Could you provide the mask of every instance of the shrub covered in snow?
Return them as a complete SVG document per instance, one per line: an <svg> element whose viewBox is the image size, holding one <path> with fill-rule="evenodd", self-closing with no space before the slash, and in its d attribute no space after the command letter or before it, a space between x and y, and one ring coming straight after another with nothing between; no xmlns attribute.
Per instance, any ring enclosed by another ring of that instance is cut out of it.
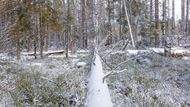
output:
<svg viewBox="0 0 190 107"><path fill-rule="evenodd" d="M134 56L132 55L128 55L125 53L115 53L109 55L106 59L107 64L104 64L104 66L108 66L108 64L114 68L119 64L122 63L120 66L112 70L120 70L127 69L123 72L115 73L106 78L108 83L113 103L115 107L156 107L154 106L163 107L186 107L190 106L190 83L189 85L190 77L190 65L189 67L190 62L177 58L164 57L154 53L146 54L147 53L138 54ZM109 70L108 67L105 68Z"/></svg>
<svg viewBox="0 0 190 107"><path fill-rule="evenodd" d="M0 100L0 106L4 107L5 106L28 107L38 106L47 107L56 107L60 106L69 107L83 107L86 99L87 91L86 81L87 77L88 66L79 68L75 66L80 61L87 62L86 58L79 60L75 62L72 61L73 59L63 61L60 58L56 59L52 59L48 58L41 60L34 60L26 61L18 63L8 63L1 66L0 77L1 80L0 85L0 97L2 97L2 100Z"/></svg>

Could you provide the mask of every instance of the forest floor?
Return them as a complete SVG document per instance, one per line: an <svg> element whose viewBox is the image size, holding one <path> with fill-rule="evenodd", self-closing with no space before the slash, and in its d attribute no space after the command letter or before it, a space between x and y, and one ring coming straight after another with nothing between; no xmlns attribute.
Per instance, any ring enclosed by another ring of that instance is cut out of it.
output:
<svg viewBox="0 0 190 107"><path fill-rule="evenodd" d="M66 59L64 55L53 55L47 56L42 59L33 59L33 57L22 55L21 61L17 61L5 54L2 55L0 63L0 107L21 107L38 105L39 106L52 106L56 107L60 106L69 107L84 107L84 102L86 101L87 89L87 83L88 73L90 65L90 57L87 51L82 51L75 55L70 55L69 59Z"/></svg>
<svg viewBox="0 0 190 107"><path fill-rule="evenodd" d="M176 57L178 58L170 57L165 57L154 52L147 53L143 51L139 51L131 53L132 52L113 52L105 58L106 63L104 63L104 70L110 71L110 66L115 73L106 78L110 91L112 100L115 107L190 107L190 57Z"/></svg>
<svg viewBox="0 0 190 107"><path fill-rule="evenodd" d="M89 52L81 51L74 55L73 55L67 60L64 55L52 55L44 57L44 59L39 59L35 60L28 56L23 55L21 61L17 62L7 54L0 54L0 107L29 106L35 105L44 106L57 106L61 105L65 107L83 107L85 106L88 93L87 87L92 58ZM190 107L190 57L165 57L153 52L135 51L116 51L106 55L103 51L99 54L102 60L103 68L105 74L106 74L112 71L114 73L105 78L111 95L111 99L114 107L153 107L157 106L162 107ZM112 70L109 70L111 66Z"/></svg>

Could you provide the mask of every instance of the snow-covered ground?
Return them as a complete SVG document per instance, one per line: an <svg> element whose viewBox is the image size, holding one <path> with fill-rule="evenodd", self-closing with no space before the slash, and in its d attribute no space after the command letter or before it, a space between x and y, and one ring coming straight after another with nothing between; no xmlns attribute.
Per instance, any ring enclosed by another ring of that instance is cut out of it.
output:
<svg viewBox="0 0 190 107"><path fill-rule="evenodd" d="M19 61L8 59L6 55L1 55L7 59L5 60L0 60L0 107L14 107L16 102L21 105L18 107L32 106L36 103L40 106L54 106L59 107L57 106L76 107L83 107L85 103L86 99L87 91L87 83L86 85L87 80L88 70L90 66L88 64L91 59L88 54L84 53L83 54L79 54L71 56L67 59L62 55L54 55L52 58L52 55L48 57L44 57L44 59L38 59L36 60L26 54L21 56L21 61ZM9 93L14 93L18 98L9 95ZM37 80L37 86L42 88L35 88L36 86L35 77ZM36 98L34 96L36 95L40 95ZM35 94L37 89L38 94ZM32 99L32 102L27 102ZM30 84L34 84L31 87Z"/></svg>
<svg viewBox="0 0 190 107"><path fill-rule="evenodd" d="M65 55L53 55L45 56L44 59L40 59L34 60L33 57L29 56L25 52L21 57L21 61L17 62L15 58L6 54L0 54L0 107L14 107L17 100L13 101L12 97L18 96L15 99L22 99L21 103L27 101L23 107L37 104L40 106L49 106L80 107L122 107L190 107L190 56L178 57L165 57L158 54L163 52L163 48L151 48L147 50L128 50L124 51L106 50L99 53L93 61L91 56L89 56L90 52L85 50L78 51L76 55L70 55L69 59L65 59ZM103 84L103 79L105 71L118 71L107 77L105 82ZM172 48L176 53L180 52L184 53L189 51L182 48ZM34 90L40 86L39 90ZM39 95L37 98L33 97L37 95ZM53 102L60 102L56 104ZM31 100L24 99L26 98ZM94 61L94 63L90 62ZM47 105L40 105L45 104Z"/></svg>
<svg viewBox="0 0 190 107"><path fill-rule="evenodd" d="M179 58L165 57L155 53L149 53L135 52L133 51L130 55L127 53L116 52L107 56L104 60L108 63L103 65L105 69L109 71L110 67L115 68L118 64L122 63L115 71L120 71L124 70L124 72L114 73L116 74L110 75L107 79L107 83L109 87L111 95L112 100L114 107L190 107L190 67L190 63L187 57L185 58ZM161 51L156 49L155 51Z"/></svg>

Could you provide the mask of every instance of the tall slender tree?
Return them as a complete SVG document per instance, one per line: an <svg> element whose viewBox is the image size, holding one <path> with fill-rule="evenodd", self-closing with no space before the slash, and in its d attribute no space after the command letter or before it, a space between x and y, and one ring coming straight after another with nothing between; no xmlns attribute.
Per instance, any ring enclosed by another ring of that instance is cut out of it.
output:
<svg viewBox="0 0 190 107"><path fill-rule="evenodd" d="M184 26L185 22L184 24L185 20L185 0L181 0L181 30L182 34L184 34L184 30L185 28Z"/></svg>
<svg viewBox="0 0 190 107"><path fill-rule="evenodd" d="M159 0L155 0L155 27L157 31L155 35L155 47L158 47L159 43L159 22L160 24L159 19Z"/></svg>
<svg viewBox="0 0 190 107"><path fill-rule="evenodd" d="M172 0L172 33L174 33L175 29L175 0Z"/></svg>
<svg viewBox="0 0 190 107"><path fill-rule="evenodd" d="M186 37L189 33L189 0L187 0L186 3L186 27L185 25L186 28L185 29Z"/></svg>
<svg viewBox="0 0 190 107"><path fill-rule="evenodd" d="M150 0L150 21L153 21L153 0Z"/></svg>
<svg viewBox="0 0 190 107"><path fill-rule="evenodd" d="M166 0L163 0L163 6L162 4L163 8L163 10L162 14L163 12L162 17L162 35L164 35L165 37L166 31L166 22L167 24L166 19L166 12L167 14L166 9Z"/></svg>

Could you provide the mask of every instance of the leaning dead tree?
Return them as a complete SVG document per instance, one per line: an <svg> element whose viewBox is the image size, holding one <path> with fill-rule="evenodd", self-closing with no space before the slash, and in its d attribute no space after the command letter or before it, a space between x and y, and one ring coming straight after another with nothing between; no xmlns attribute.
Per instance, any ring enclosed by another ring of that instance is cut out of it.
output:
<svg viewBox="0 0 190 107"><path fill-rule="evenodd" d="M123 0L124 7L127 20L129 29L130 36L131 38L132 45L135 49L135 45L133 36L130 22L128 12L126 5L126 4L125 0Z"/></svg>

